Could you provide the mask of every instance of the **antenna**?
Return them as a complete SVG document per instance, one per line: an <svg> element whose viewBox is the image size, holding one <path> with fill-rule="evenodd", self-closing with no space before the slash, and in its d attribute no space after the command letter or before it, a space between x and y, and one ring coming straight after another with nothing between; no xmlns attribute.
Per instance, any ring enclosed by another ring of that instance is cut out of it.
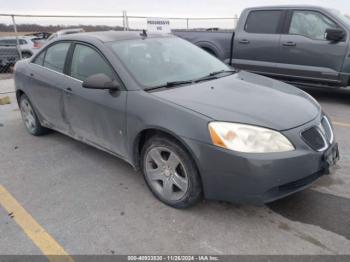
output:
<svg viewBox="0 0 350 262"><path fill-rule="evenodd" d="M141 34L140 32L140 36L145 37L147 37L147 33L145 29L143 29Z"/></svg>

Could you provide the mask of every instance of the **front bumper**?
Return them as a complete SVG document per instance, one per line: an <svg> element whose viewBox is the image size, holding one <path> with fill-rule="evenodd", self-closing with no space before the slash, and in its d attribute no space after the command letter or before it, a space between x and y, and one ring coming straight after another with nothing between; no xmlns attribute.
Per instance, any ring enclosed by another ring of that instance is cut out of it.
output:
<svg viewBox="0 0 350 262"><path fill-rule="evenodd" d="M286 136L290 138L294 145L296 150L290 152L278 153L254 154L240 153L224 149L208 144L189 139L185 139L192 151L196 159L201 176L203 186L204 194L207 199L228 201L238 203L243 203L262 204L276 200L306 188L323 175L327 173L328 167L327 163L324 158L324 152L318 152L310 148L300 137L300 132L306 128L319 122L319 118L313 121L301 127L283 132Z"/></svg>

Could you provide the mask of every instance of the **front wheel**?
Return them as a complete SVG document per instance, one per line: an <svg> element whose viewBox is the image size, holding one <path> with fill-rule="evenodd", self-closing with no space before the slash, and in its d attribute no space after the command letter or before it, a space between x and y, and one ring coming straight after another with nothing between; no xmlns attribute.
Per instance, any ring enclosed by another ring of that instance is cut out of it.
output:
<svg viewBox="0 0 350 262"><path fill-rule="evenodd" d="M202 193L201 183L197 169L191 157L175 140L164 137L160 137L156 136L149 139L143 148L141 156L142 164L142 168L145 180L152 193L160 200L164 203L175 208L186 208L195 204L200 200Z"/></svg>
<svg viewBox="0 0 350 262"><path fill-rule="evenodd" d="M22 96L21 94L19 105L22 118L26 128L29 133L35 136L37 136L45 134L49 131L47 128L42 127L34 110L28 98L24 93Z"/></svg>

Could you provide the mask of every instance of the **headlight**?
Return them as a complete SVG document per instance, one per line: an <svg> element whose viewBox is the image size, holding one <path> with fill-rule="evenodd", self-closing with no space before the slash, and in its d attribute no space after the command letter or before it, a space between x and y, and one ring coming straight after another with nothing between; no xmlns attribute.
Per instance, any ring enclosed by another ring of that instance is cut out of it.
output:
<svg viewBox="0 0 350 262"><path fill-rule="evenodd" d="M235 123L221 122L211 122L209 125L209 130L212 141L214 145L239 152L252 153L267 153L280 152L293 151L295 148L287 138L279 132L272 130L260 127L249 125Z"/></svg>

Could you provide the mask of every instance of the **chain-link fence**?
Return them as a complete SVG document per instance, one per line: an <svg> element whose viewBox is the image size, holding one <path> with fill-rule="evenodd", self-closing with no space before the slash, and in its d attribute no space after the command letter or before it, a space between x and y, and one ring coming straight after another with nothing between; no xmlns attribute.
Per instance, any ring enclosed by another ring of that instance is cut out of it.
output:
<svg viewBox="0 0 350 262"><path fill-rule="evenodd" d="M60 34L65 29L64 33L70 33L83 31L92 32L90 31L123 30L139 30L147 28L147 18L153 17L141 16L128 16L125 10L119 15L94 16L92 15L32 15L0 14L0 73L10 73L15 63L20 59L29 57L35 54L47 40ZM224 29L234 29L238 19L237 15L229 18L214 18L198 17L194 18L182 17L161 17L169 20L172 30L183 29L187 30L191 29L204 30L208 28L215 29L221 28Z"/></svg>

